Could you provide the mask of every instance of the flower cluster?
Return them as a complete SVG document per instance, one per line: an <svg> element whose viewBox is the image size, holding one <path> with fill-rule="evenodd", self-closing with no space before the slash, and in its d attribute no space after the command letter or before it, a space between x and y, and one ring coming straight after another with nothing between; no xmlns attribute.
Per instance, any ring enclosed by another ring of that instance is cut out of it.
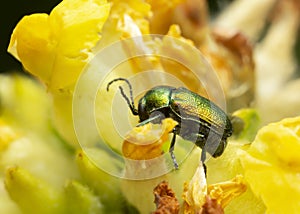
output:
<svg viewBox="0 0 300 214"><path fill-rule="evenodd" d="M0 201L6 202L0 208L0 213L18 214L27 213L190 213L297 213L300 208L299 170L300 134L300 117L294 117L266 125L274 111L278 120L286 117L288 112L292 116L298 115L299 99L289 99L285 95L299 90L298 80L288 82L289 87L283 86L292 75L295 62L292 58L292 50L299 26L299 3L293 0L260 2L238 1L215 19L215 25L211 26L206 1L200 0L146 0L112 1L100 0L64 0L48 14L34 14L23 17L14 29L8 48L9 52L22 63L25 70L39 80L18 75L0 76ZM174 51L182 62L193 63L193 59L184 45L200 50L216 72L225 95L228 110L232 113L234 131L222 156L207 161L207 175L200 161L201 149L197 147L189 150L186 146L192 143L179 138L176 143L175 154L180 164L179 170L172 170L173 164L168 152L170 144L170 133L179 122L168 118L159 125L148 124L134 128L122 139L113 133L113 124L110 113L101 108L113 106L110 93L102 93L106 89L98 88L101 99L95 112L97 125L103 129L102 137L112 150L98 146L81 149L73 125L72 104L77 81L98 52L123 39L150 34L162 35L140 44L134 43L122 43L124 53L130 55L135 49L145 49L153 55L142 58L133 58L125 65L112 71L109 77L116 77L121 74L132 75L137 74L147 66L173 75L187 85L189 89L207 97L204 85L195 80L194 75L184 65L167 60L159 56ZM262 31L261 21L267 17L272 8L276 8L269 31L260 43L257 39ZM281 45L283 55L277 56L272 50L275 43ZM275 104L268 107L265 101L265 95ZM243 109L253 104L257 89L255 109ZM100 162L105 167L101 170L96 164ZM121 179L108 172L117 172ZM248 14L254 13L255 17L250 20ZM176 38L180 44L166 38ZM282 96L275 96L279 89ZM241 16L237 23L236 15ZM282 106L284 102L292 104Z"/></svg>

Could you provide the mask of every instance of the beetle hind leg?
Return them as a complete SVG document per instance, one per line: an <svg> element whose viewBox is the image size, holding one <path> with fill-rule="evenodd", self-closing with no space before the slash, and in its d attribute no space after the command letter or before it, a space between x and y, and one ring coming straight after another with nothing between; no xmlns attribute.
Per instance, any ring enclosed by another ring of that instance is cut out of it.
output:
<svg viewBox="0 0 300 214"><path fill-rule="evenodd" d="M176 131L174 127L173 134L173 135L170 146L169 151L170 154L174 165L174 167L176 170L180 168L179 167L174 153L174 149L176 140Z"/></svg>

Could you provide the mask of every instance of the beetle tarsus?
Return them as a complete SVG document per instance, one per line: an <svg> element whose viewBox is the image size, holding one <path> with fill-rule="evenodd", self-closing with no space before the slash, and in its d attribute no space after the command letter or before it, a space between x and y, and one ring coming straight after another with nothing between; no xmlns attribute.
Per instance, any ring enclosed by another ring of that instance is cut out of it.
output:
<svg viewBox="0 0 300 214"><path fill-rule="evenodd" d="M176 160L176 158L173 151L170 151L170 153L173 163L175 170L178 170L179 168L179 166Z"/></svg>
<svg viewBox="0 0 300 214"><path fill-rule="evenodd" d="M179 168L174 152L174 150L176 139L176 128L174 128L173 133L173 138L172 138L169 150L169 152L171 156L174 166L174 167L177 171Z"/></svg>

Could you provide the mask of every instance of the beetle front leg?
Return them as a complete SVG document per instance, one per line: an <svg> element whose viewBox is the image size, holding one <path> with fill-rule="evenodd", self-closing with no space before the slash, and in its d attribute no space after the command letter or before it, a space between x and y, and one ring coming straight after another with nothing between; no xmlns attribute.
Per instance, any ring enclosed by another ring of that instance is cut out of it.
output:
<svg viewBox="0 0 300 214"><path fill-rule="evenodd" d="M137 126L138 127L142 126L151 122L158 120L160 120L160 121L164 118L162 114L156 114L156 115L145 120L140 122Z"/></svg>
<svg viewBox="0 0 300 214"><path fill-rule="evenodd" d="M169 152L171 156L174 166L176 170L179 169L178 164L176 160L176 158L174 154L174 150L176 139L176 128L174 128L173 133L173 138L172 138L169 150Z"/></svg>

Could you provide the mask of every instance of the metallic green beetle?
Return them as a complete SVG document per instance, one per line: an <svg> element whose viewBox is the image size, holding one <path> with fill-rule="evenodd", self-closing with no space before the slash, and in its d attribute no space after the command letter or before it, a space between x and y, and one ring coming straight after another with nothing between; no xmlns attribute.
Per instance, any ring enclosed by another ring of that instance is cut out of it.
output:
<svg viewBox="0 0 300 214"><path fill-rule="evenodd" d="M214 157L219 157L223 152L227 144L227 138L231 136L233 131L232 125L230 120L226 113L215 104L206 98L199 95L185 88L176 88L168 86L157 86L151 89L139 100L138 109L135 109L132 92L132 87L129 81L124 78L118 78L109 82L107 86L107 92L111 84L117 81L124 81L128 84L130 91L130 100L125 94L123 88L119 86L120 91L127 103L133 115L138 115L140 120L138 126L139 126L149 123L160 123L165 118L171 118L177 121L178 125L172 130L173 136L169 150L175 168L178 169L178 165L174 153L173 153L176 140L176 135L180 136L184 139L193 142L202 149L201 160L205 168L206 151Z"/></svg>

